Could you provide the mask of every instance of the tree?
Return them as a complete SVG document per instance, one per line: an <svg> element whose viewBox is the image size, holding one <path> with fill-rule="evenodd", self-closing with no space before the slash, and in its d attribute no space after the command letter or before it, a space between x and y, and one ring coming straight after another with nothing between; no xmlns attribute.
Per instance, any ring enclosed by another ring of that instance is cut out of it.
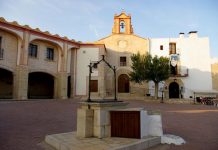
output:
<svg viewBox="0 0 218 150"><path fill-rule="evenodd" d="M133 71L130 74L130 80L136 82L136 83L140 83L144 81L153 81L155 84L155 99L159 98L158 97L158 88L159 82L163 81L169 78L170 75L169 58L165 57L158 57L156 54L153 58L149 53L141 55L138 53L131 56L132 64L132 66L131 67Z"/></svg>

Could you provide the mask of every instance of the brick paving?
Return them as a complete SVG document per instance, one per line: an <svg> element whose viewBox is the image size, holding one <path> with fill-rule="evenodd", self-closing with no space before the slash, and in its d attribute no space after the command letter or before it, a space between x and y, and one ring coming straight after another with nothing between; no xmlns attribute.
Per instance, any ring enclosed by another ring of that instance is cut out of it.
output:
<svg viewBox="0 0 218 150"><path fill-rule="evenodd" d="M45 135L52 134L75 131L76 129L76 110L79 106L76 100L39 100L35 101L0 101L0 150L43 150L39 143L41 143L44 139ZM129 107L144 107L149 110L153 109L162 111L164 133L174 134L183 137L187 142L187 144L181 146L167 145L163 145L151 149L153 150L158 150L156 149L167 150L214 150L218 150L218 108L211 106L200 105L184 104L168 104L152 103L140 101L128 101L130 103Z"/></svg>

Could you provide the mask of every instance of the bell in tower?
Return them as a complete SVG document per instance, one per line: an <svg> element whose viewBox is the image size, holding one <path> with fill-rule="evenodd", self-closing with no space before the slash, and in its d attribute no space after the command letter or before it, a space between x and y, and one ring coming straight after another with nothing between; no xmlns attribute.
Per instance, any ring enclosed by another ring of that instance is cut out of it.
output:
<svg viewBox="0 0 218 150"><path fill-rule="evenodd" d="M112 31L113 34L131 34L133 33L133 29L131 23L131 15L126 15L124 11L119 15L116 15L115 13L114 20L114 25Z"/></svg>

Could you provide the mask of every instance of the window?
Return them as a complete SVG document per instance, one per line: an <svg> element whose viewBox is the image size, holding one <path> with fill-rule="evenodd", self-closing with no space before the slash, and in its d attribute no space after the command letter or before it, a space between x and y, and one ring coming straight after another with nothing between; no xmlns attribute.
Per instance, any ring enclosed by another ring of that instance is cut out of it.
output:
<svg viewBox="0 0 218 150"><path fill-rule="evenodd" d="M49 60L54 60L54 49L52 48L47 48L47 53L46 58Z"/></svg>
<svg viewBox="0 0 218 150"><path fill-rule="evenodd" d="M125 32L125 22L124 21L120 21L120 32L123 33Z"/></svg>
<svg viewBox="0 0 218 150"><path fill-rule="evenodd" d="M37 52L38 46L33 44L30 44L29 47L29 56L34 57L36 58L37 56Z"/></svg>
<svg viewBox="0 0 218 150"><path fill-rule="evenodd" d="M4 55L4 49L2 47L2 37L0 37L0 60L3 59Z"/></svg>
<svg viewBox="0 0 218 150"><path fill-rule="evenodd" d="M170 43L169 46L169 54L176 54L176 43Z"/></svg>
<svg viewBox="0 0 218 150"><path fill-rule="evenodd" d="M126 59L126 57L120 57L120 66L127 66Z"/></svg>
<svg viewBox="0 0 218 150"><path fill-rule="evenodd" d="M160 50L163 50L163 45L160 45Z"/></svg>
<svg viewBox="0 0 218 150"><path fill-rule="evenodd" d="M91 80L90 85L91 89L90 87L90 92L98 92L98 80Z"/></svg>

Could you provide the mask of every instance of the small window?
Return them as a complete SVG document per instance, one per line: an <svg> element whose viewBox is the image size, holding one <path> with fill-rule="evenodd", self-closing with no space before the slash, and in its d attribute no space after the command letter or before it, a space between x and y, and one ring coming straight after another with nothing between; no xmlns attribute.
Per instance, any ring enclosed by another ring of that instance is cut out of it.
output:
<svg viewBox="0 0 218 150"><path fill-rule="evenodd" d="M127 66L127 64L126 57L120 57L120 66Z"/></svg>
<svg viewBox="0 0 218 150"><path fill-rule="evenodd" d="M163 50L163 45L160 45L160 50Z"/></svg>
<svg viewBox="0 0 218 150"><path fill-rule="evenodd" d="M0 37L0 60L3 59L4 55L4 49L2 47L2 37Z"/></svg>
<svg viewBox="0 0 218 150"><path fill-rule="evenodd" d="M35 57L36 59L37 55L38 46L33 44L30 44L29 47L29 56L31 57Z"/></svg>
<svg viewBox="0 0 218 150"><path fill-rule="evenodd" d="M98 80L91 80L90 85L90 92L98 92Z"/></svg>
<svg viewBox="0 0 218 150"><path fill-rule="evenodd" d="M47 48L47 53L46 58L49 60L54 60L54 49L52 48Z"/></svg>
<svg viewBox="0 0 218 150"><path fill-rule="evenodd" d="M170 43L169 46L169 54L176 54L176 43Z"/></svg>

